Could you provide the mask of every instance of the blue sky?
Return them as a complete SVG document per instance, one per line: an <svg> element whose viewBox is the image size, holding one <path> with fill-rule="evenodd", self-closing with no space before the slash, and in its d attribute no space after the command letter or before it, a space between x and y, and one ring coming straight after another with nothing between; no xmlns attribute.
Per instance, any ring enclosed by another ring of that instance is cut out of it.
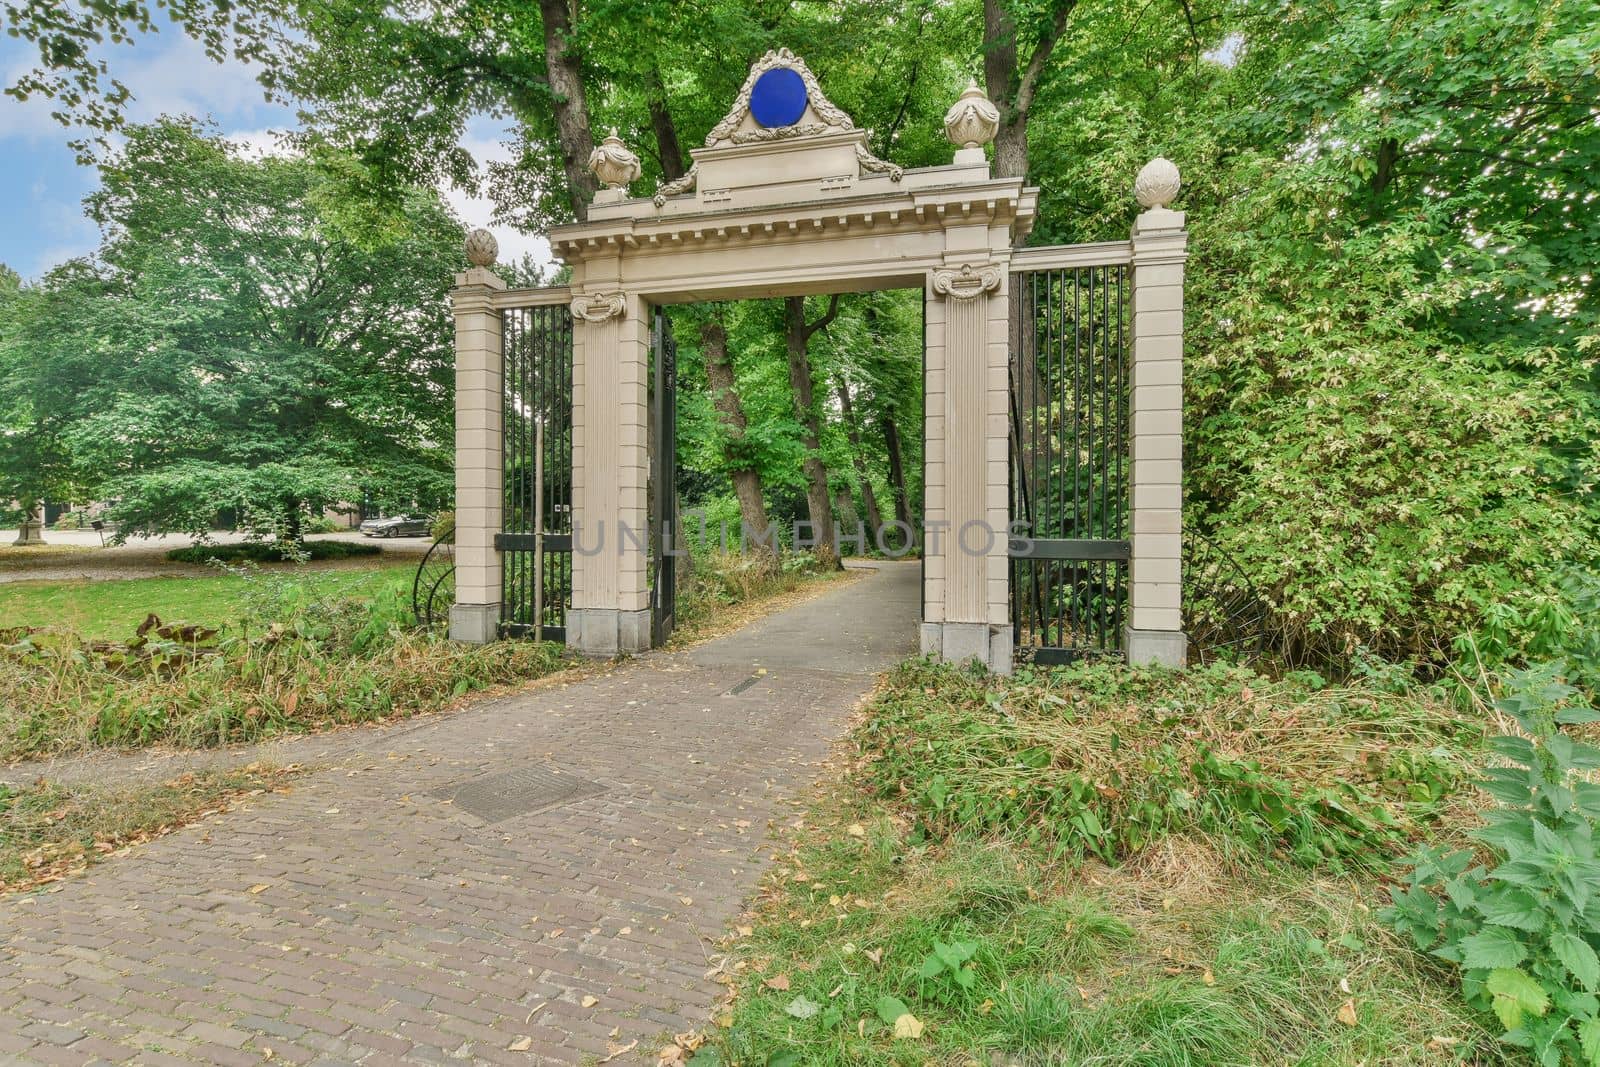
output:
<svg viewBox="0 0 1600 1067"><path fill-rule="evenodd" d="M36 98L24 104L10 97L0 97L0 202L8 206L0 216L0 261L31 280L70 258L91 252L98 244L98 229L82 215L81 199L95 187L94 169L79 166L67 144L78 135L50 118L51 102ZM131 121L144 121L162 114L188 114L212 118L226 135L264 150L274 147L273 131L290 127L294 121L292 110L267 103L250 67L242 63L213 64L199 46L172 26L137 39L133 45L107 49L112 72L135 94L126 112ZM463 143L480 162L504 156L501 130L486 119L471 123ZM7 85L36 62L36 53L24 42L0 36L0 81ZM548 245L541 239L502 227L491 227L500 242L502 258L510 259L528 252L548 261ZM446 190L446 195L459 216L470 225L487 225L491 208L487 203Z"/></svg>

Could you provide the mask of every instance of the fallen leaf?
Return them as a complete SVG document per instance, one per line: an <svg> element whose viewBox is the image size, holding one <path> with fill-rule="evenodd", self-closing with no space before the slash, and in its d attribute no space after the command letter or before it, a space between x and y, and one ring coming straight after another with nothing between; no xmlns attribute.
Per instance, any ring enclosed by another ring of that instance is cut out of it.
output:
<svg viewBox="0 0 1600 1067"><path fill-rule="evenodd" d="M689 906L693 904L693 898L686 896L681 896L679 899L682 904L686 906Z"/></svg>
<svg viewBox="0 0 1600 1067"><path fill-rule="evenodd" d="M594 1006L598 1003L598 999L591 995L583 997L580 1003L583 1008L590 1008Z"/></svg>
<svg viewBox="0 0 1600 1067"><path fill-rule="evenodd" d="M864 837L865 830L862 824L854 823L847 827L846 831L849 836L859 838Z"/></svg>
<svg viewBox="0 0 1600 1067"><path fill-rule="evenodd" d="M616 1047L605 1057L596 1062L600 1064L608 1063L636 1048L639 1043L637 1039L625 1046Z"/></svg>
<svg viewBox="0 0 1600 1067"><path fill-rule="evenodd" d="M1336 1017L1341 1024L1352 1027L1358 1024L1357 1006L1353 997L1345 1000L1338 1010Z"/></svg>
<svg viewBox="0 0 1600 1067"><path fill-rule="evenodd" d="M252 895L258 895L266 890L270 888L270 884L258 884L250 887L247 891Z"/></svg>
<svg viewBox="0 0 1600 1067"><path fill-rule="evenodd" d="M767 988L776 991L787 991L790 987L790 978L785 974L780 974L764 981L763 985Z"/></svg>
<svg viewBox="0 0 1600 1067"><path fill-rule="evenodd" d="M924 1024L908 1011L896 1019L894 1025L894 1034L897 1039L917 1039L921 1037L924 1030Z"/></svg>
<svg viewBox="0 0 1600 1067"><path fill-rule="evenodd" d="M1205 985L1210 986L1214 986L1216 982L1215 977L1211 969L1207 968L1202 975L1202 980Z"/></svg>
<svg viewBox="0 0 1600 1067"><path fill-rule="evenodd" d="M532 1045L532 1041L531 1037L524 1036L511 1043L507 1048L508 1051L527 1051L531 1049Z"/></svg>

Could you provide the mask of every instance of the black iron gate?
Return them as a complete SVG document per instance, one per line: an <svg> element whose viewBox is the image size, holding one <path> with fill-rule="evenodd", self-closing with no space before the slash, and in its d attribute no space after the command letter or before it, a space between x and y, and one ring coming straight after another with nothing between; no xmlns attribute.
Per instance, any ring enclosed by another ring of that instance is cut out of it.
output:
<svg viewBox="0 0 1600 1067"><path fill-rule="evenodd" d="M563 641L572 584L572 321L569 309L563 304L508 309L503 312L504 376L504 475L503 532L495 537L495 546L503 553L502 634Z"/></svg>
<svg viewBox="0 0 1600 1067"><path fill-rule="evenodd" d="M680 551L676 491L676 396L677 386L676 347L669 318L660 307L654 310L650 403L651 463L649 493L651 567L650 572L650 598L653 647L661 647L671 634L675 623L677 582L676 553Z"/></svg>
<svg viewBox="0 0 1600 1067"><path fill-rule="evenodd" d="M1013 273L1011 279L1014 293L1010 376L1012 537L1010 586L1013 633L1018 659L1048 664L1121 651L1128 586L1128 305L1127 266L1106 265Z"/></svg>

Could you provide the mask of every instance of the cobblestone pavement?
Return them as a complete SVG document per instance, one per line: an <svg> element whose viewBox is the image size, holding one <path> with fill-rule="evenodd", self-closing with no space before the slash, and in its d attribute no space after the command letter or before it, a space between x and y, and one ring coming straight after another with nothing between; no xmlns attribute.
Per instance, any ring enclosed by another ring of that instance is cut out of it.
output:
<svg viewBox="0 0 1600 1067"><path fill-rule="evenodd" d="M0 1063L260 1064L271 1063L594 1063L640 1042L611 1062L648 1060L673 1032L703 1025L721 988L707 978L710 942L736 913L765 866L766 825L813 776L829 742L878 670L915 647L916 565L895 565L687 654L646 656L586 681L491 702L450 717L379 735L334 768L298 781L292 789L164 838L43 893L0 901ZM458 788L511 771L522 787L561 790L576 798L518 814L512 793ZM765 635L791 643L764 674L743 658ZM814 645L812 657L795 654L797 635Z"/></svg>

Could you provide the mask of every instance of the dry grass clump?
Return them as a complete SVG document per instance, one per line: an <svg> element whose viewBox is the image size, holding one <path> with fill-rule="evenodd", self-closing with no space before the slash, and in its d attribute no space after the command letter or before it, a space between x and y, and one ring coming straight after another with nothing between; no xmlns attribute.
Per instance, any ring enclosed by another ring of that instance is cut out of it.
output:
<svg viewBox="0 0 1600 1067"><path fill-rule="evenodd" d="M1378 866L1425 822L1436 817L1470 769L1461 752L1474 747L1482 733L1426 694L1390 693L1374 687L1325 687L1300 679L1273 680L1243 669L1217 665L1180 674L1100 664L1003 680L916 663L898 671L855 735L871 762L867 775L885 795L901 803L930 838L1022 832L1033 843L1110 860L1125 858L1174 833L1206 833L1252 852L1280 852L1307 866Z"/></svg>
<svg viewBox="0 0 1600 1067"><path fill-rule="evenodd" d="M298 768L253 763L235 770L188 773L156 785L147 783L111 788L68 786L43 780L21 787L0 785L0 894L36 887L58 881L103 858L225 810L245 799L273 791L284 791Z"/></svg>
<svg viewBox="0 0 1600 1067"><path fill-rule="evenodd" d="M394 587L370 599L289 599L279 596L247 608L239 620L200 641L187 639L185 628L170 628L170 638L153 629L116 651L60 631L13 632L0 648L0 760L62 754L94 747L126 747L162 743L204 747L434 710L473 690L546 675L566 662L560 646L522 641L469 647L410 627L402 591Z"/></svg>

